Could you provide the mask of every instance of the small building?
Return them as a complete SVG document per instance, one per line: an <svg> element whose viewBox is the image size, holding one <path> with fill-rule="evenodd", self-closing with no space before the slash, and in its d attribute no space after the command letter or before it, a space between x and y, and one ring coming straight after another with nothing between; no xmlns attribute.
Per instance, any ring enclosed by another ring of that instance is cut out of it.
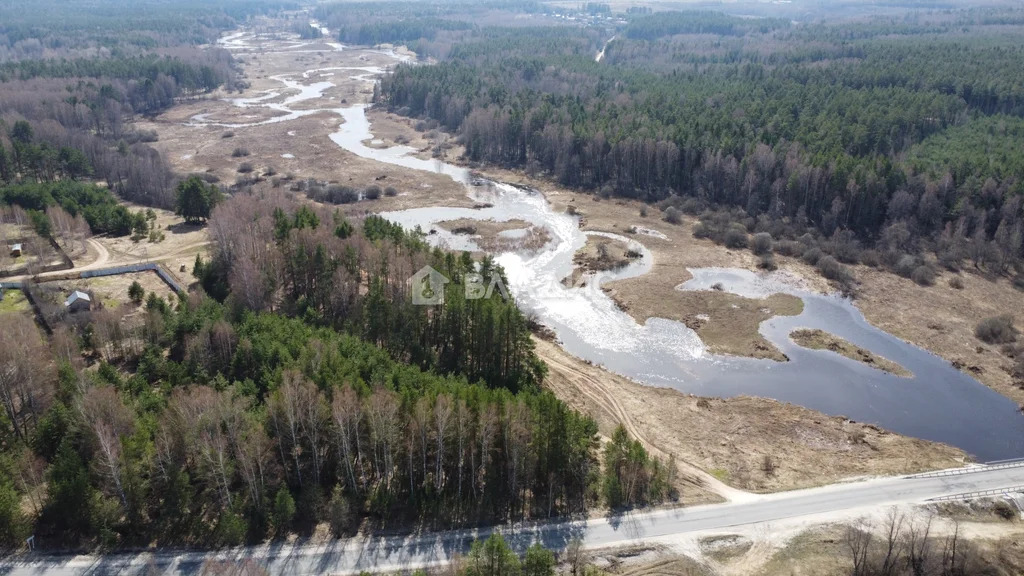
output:
<svg viewBox="0 0 1024 576"><path fill-rule="evenodd" d="M82 311L87 311L91 309L91 299L89 295L81 291L76 290L68 297L64 304L66 310L71 313Z"/></svg>
<svg viewBox="0 0 1024 576"><path fill-rule="evenodd" d="M18 243L19 244L14 244L10 246L10 254L12 258L17 258L22 256L22 244Z"/></svg>

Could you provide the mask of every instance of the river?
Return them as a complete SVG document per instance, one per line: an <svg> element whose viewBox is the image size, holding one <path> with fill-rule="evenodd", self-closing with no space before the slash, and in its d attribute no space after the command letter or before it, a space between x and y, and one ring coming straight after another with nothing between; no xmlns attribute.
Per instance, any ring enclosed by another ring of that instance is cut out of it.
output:
<svg viewBox="0 0 1024 576"><path fill-rule="evenodd" d="M645 274L651 270L651 254L638 239L646 230L633 237L599 233L629 243L643 255L627 268L597 276L583 288L566 287L561 281L572 271L572 257L592 232L580 231L576 216L554 211L541 193L498 182L472 180L466 168L416 157L414 149L404 146L372 148L365 144L374 138L363 105L292 110L294 102L318 99L331 82L302 83L325 68L273 77L283 85L280 91L253 98L227 100L237 107L265 107L284 114L262 122L281 122L325 110L345 119L330 140L356 156L411 169L444 174L463 184L473 201L490 206L480 209L433 207L383 213L384 217L409 228L437 229L437 222L461 218L503 221L521 219L548 230L552 240L537 252L496 254L496 259L506 270L511 290L521 308L552 328L569 353L646 384L674 388L686 393L723 397L746 395L769 397L880 426L897 433L955 445L982 461L1024 456L1024 418L1016 405L942 359L871 326L849 299L806 292L781 273L758 274L738 269L691 269L693 279L678 287L682 290L707 289L718 283L726 291L754 298L781 291L802 298L805 310L796 317L773 317L761 324L760 332L791 359L788 363L711 355L695 332L679 322L654 318L641 325L623 311L599 288L602 282ZM898 363L914 374L901 378L830 352L805 349L792 342L787 335L797 327L819 328ZM471 240L439 230L427 240L450 248L474 250ZM369 82L384 70L368 67L331 69L364 72L358 77ZM222 44L231 48L247 47L244 36L231 34ZM279 103L268 102L287 90L299 92ZM195 125L217 124L198 114L189 121ZM218 124L236 129L260 124Z"/></svg>

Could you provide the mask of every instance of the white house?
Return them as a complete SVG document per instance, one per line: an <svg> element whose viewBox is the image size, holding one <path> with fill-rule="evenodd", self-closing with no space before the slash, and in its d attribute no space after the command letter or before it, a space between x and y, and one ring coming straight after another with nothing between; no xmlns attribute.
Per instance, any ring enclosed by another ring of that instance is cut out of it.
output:
<svg viewBox="0 0 1024 576"><path fill-rule="evenodd" d="M76 290L68 297L64 304L67 311L72 313L85 310L86 311L91 308L91 299L89 295L83 292Z"/></svg>

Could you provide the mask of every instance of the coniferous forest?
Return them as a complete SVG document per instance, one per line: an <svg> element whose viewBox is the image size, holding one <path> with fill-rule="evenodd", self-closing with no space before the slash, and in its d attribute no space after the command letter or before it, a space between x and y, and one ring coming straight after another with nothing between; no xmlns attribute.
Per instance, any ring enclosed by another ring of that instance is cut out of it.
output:
<svg viewBox="0 0 1024 576"><path fill-rule="evenodd" d="M597 63L595 55L612 33L589 27L481 28L456 36L436 66L404 65L381 82L376 101L401 115L429 118L458 135L470 161L520 168L605 197L637 198L700 217L713 227L718 215L747 229L743 233L766 232L778 240L802 240L801 250L821 250L845 263L858 263L862 249L872 250L865 261L901 269L926 262L923 254L935 254L940 265L955 269L968 262L1001 275L1020 264L1024 242L1024 151L1018 143L1024 115L1024 15L1019 10L976 9L819 23L734 17L712 12L667 12L631 15Z"/></svg>

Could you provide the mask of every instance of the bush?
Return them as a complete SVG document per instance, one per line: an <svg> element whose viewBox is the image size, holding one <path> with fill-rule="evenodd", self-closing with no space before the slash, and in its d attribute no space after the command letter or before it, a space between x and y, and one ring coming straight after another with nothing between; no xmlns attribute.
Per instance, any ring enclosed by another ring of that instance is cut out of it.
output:
<svg viewBox="0 0 1024 576"><path fill-rule="evenodd" d="M236 158L241 157L246 157L250 155L250 151L246 148L242 147L236 147L232 152L231 156Z"/></svg>
<svg viewBox="0 0 1024 576"><path fill-rule="evenodd" d="M693 236L696 238L703 239L708 238L712 235L712 231L710 227L702 222L694 226L693 232Z"/></svg>
<svg viewBox="0 0 1024 576"><path fill-rule="evenodd" d="M861 263L867 266L875 268L879 267L882 261L881 256L876 250L870 249L862 252L861 251L860 258Z"/></svg>
<svg viewBox="0 0 1024 576"><path fill-rule="evenodd" d="M237 170L239 173L246 174L250 173L254 171L254 167L252 163L247 162L243 162L238 168Z"/></svg>
<svg viewBox="0 0 1024 576"><path fill-rule="evenodd" d="M1013 325L1013 317L1007 314L984 319L975 327L975 336L986 343L997 344L1011 343L1016 341L1017 331Z"/></svg>
<svg viewBox="0 0 1024 576"><path fill-rule="evenodd" d="M1012 284L1016 289L1020 290L1024 290L1024 274L1018 274L1012 279Z"/></svg>
<svg viewBox="0 0 1024 576"><path fill-rule="evenodd" d="M398 193L397 189L391 186L387 186L383 191L385 196L390 197L394 197L398 195Z"/></svg>
<svg viewBox="0 0 1024 576"><path fill-rule="evenodd" d="M935 271L930 266L922 265L914 269L911 275L912 280L916 283L922 286L930 286L934 284L936 275Z"/></svg>
<svg viewBox="0 0 1024 576"><path fill-rule="evenodd" d="M993 511L996 515L1005 520L1013 520L1019 516L1019 515L1016 509L1004 500L997 500L993 506Z"/></svg>
<svg viewBox="0 0 1024 576"><path fill-rule="evenodd" d="M664 221L674 224L680 224L682 220L682 214L677 208L669 206L664 213Z"/></svg>
<svg viewBox="0 0 1024 576"><path fill-rule="evenodd" d="M755 255L764 255L770 253L773 249L773 237L768 233L762 232L753 235L751 245L751 249Z"/></svg>
<svg viewBox="0 0 1024 576"><path fill-rule="evenodd" d="M681 203L680 208L682 212L691 215L698 215L704 208L704 204L695 198L687 198Z"/></svg>
<svg viewBox="0 0 1024 576"><path fill-rule="evenodd" d="M748 239L746 232L738 228L730 228L726 233L724 237L724 244L729 248L736 249L745 248L747 247Z"/></svg>
<svg viewBox="0 0 1024 576"><path fill-rule="evenodd" d="M938 263L950 271L957 272L961 270L962 258L955 252L951 250L938 251L937 255Z"/></svg>
<svg viewBox="0 0 1024 576"><path fill-rule="evenodd" d="M774 252L781 255L794 257L799 256L804 252L805 248L801 243L791 240L780 240L782 241L775 242L773 248Z"/></svg>
<svg viewBox="0 0 1024 576"><path fill-rule="evenodd" d="M772 271L776 270L777 266L773 254L769 252L762 255L758 264L758 267L765 270Z"/></svg>
<svg viewBox="0 0 1024 576"><path fill-rule="evenodd" d="M641 207L639 211L639 216L643 218L646 218L648 214L648 211L646 206L641 206Z"/></svg>
<svg viewBox="0 0 1024 576"><path fill-rule="evenodd" d="M847 282L850 278L850 274L844 265L840 264L833 256L822 256L817 262L816 267L821 275L830 280L842 282Z"/></svg>
<svg viewBox="0 0 1024 576"><path fill-rule="evenodd" d="M804 251L801 257L803 261L810 265L817 265L824 255L820 249L816 247L811 247Z"/></svg>
<svg viewBox="0 0 1024 576"><path fill-rule="evenodd" d="M906 278L911 278L914 272L918 267L917 261L912 255L903 255L898 259L896 264L894 267L894 271L899 275Z"/></svg>
<svg viewBox="0 0 1024 576"><path fill-rule="evenodd" d="M380 198L382 192L380 187L375 185L371 185L364 190L364 198L370 200L376 200Z"/></svg>
<svg viewBox="0 0 1024 576"><path fill-rule="evenodd" d="M233 131L227 131L223 133L222 133L221 137L224 139L232 138L235 135Z"/></svg>
<svg viewBox="0 0 1024 576"><path fill-rule="evenodd" d="M950 287L958 290L962 290L964 288L964 284L961 278L957 276L952 276L948 283Z"/></svg>

